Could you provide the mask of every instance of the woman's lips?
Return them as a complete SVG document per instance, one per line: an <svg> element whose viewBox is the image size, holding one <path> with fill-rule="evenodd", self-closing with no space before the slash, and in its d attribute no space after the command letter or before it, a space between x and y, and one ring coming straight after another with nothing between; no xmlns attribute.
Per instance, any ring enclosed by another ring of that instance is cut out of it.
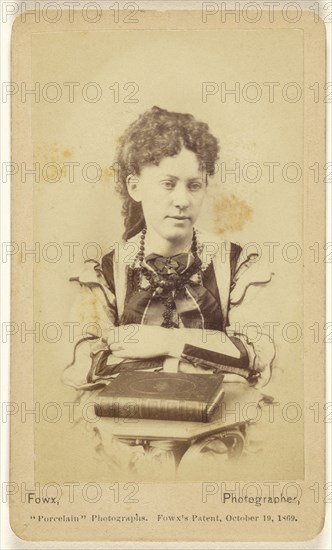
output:
<svg viewBox="0 0 332 550"><path fill-rule="evenodd" d="M169 218L178 220L182 221L185 220L189 220L190 218L186 216L167 216L167 218Z"/></svg>

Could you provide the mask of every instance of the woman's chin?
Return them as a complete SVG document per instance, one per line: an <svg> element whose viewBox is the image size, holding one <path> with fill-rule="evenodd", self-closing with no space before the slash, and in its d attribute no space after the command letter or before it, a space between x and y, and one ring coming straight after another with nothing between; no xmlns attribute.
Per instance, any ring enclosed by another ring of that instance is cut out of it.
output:
<svg viewBox="0 0 332 550"><path fill-rule="evenodd" d="M186 240L192 236L192 227L190 224L190 228L188 225L185 229L185 227L177 227L171 228L167 231L165 231L163 237L167 240L175 242L181 241L185 241Z"/></svg>
<svg viewBox="0 0 332 550"><path fill-rule="evenodd" d="M187 218L180 219L174 218L166 218L163 224L162 231L164 234L165 238L173 239L184 238L192 234L193 227L191 219Z"/></svg>

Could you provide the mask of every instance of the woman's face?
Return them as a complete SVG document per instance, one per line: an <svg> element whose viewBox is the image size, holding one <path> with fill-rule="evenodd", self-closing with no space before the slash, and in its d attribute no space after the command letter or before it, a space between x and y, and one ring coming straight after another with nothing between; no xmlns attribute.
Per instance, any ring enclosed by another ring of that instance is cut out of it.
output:
<svg viewBox="0 0 332 550"><path fill-rule="evenodd" d="M158 166L147 166L143 168L139 177L133 177L128 179L128 191L133 199L141 202L147 228L151 227L162 237L170 241L180 241L187 238L191 233L202 206L206 193L206 183L203 172L200 168L198 160L195 154L184 147L177 156L164 158Z"/></svg>

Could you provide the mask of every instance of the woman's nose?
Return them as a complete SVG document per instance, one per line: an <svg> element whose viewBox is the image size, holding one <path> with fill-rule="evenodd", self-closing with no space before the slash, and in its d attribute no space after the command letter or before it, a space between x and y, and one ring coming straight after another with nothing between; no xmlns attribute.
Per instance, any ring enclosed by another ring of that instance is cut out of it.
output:
<svg viewBox="0 0 332 550"><path fill-rule="evenodd" d="M188 207L190 202L189 198L189 194L186 186L184 183L178 182L173 192L173 202L175 206L180 208L184 208Z"/></svg>

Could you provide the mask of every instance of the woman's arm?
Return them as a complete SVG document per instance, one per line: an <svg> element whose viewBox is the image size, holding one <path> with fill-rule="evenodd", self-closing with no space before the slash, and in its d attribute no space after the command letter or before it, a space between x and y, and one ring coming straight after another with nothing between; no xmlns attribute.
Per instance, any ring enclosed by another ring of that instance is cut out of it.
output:
<svg viewBox="0 0 332 550"><path fill-rule="evenodd" d="M124 325L111 332L107 340L113 356L122 359L145 359L163 356L170 356L187 361L194 366L226 373L239 375L253 382L263 384L267 382L270 376L270 366L275 354L274 343L265 335L261 335L259 342L252 343L247 336L233 332L229 334L219 331L206 331L191 328L169 329L157 326L139 325Z"/></svg>
<svg viewBox="0 0 332 550"><path fill-rule="evenodd" d="M203 331L199 329L190 328L170 329L157 326L134 324L129 325L124 325L110 331L107 342L114 356L124 358L147 358L159 356L171 356L179 358L183 358L184 349L194 348L202 350L208 354L218 353L226 357L237 359L241 357L241 351L226 334L218 331Z"/></svg>
<svg viewBox="0 0 332 550"><path fill-rule="evenodd" d="M245 348L239 339L231 337L220 331L209 331L191 328L169 329L156 326L141 325L137 324L117 327L116 331L112 331L108 339L108 343L113 356L124 359L145 359L164 356L171 356L190 363L197 367L236 374L249 378L249 359Z"/></svg>

